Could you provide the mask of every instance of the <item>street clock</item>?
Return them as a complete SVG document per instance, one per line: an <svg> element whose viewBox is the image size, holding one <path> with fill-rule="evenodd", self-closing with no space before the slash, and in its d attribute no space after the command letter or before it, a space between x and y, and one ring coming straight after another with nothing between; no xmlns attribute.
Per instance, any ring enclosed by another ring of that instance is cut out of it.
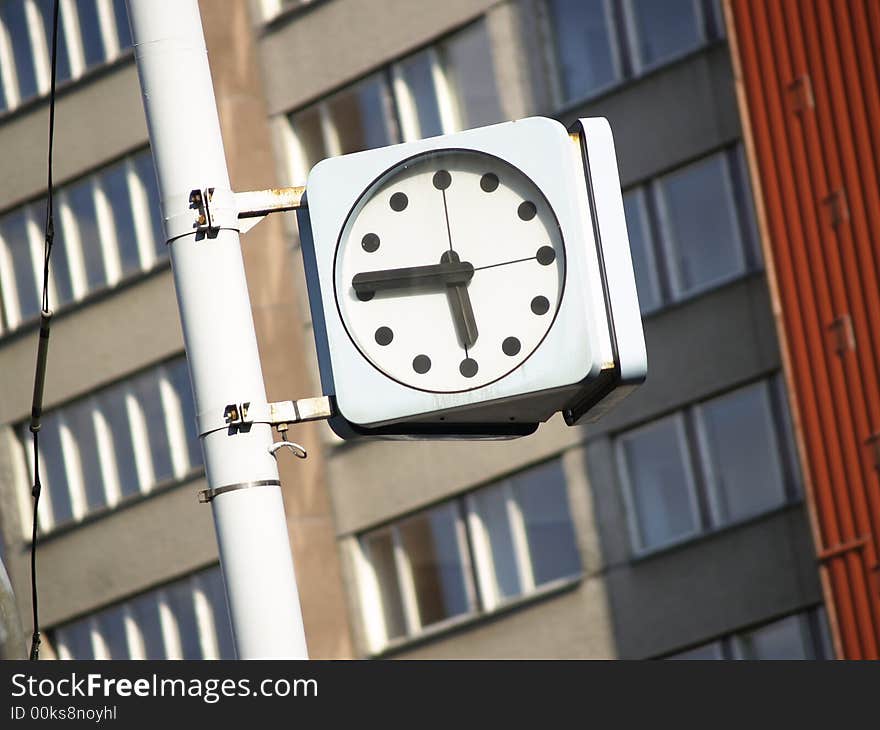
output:
<svg viewBox="0 0 880 730"><path fill-rule="evenodd" d="M554 119L532 118L324 160L314 167L307 181L307 200L298 217L323 389L337 401L331 425L341 437L494 438L526 435L559 410L570 425L595 417L645 379L646 357L611 130L604 119L583 119L569 132Z"/></svg>

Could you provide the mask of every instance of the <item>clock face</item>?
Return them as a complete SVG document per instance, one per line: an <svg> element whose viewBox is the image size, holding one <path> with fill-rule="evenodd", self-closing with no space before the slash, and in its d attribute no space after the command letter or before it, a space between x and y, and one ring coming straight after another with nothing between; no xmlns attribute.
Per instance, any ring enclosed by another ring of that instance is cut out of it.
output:
<svg viewBox="0 0 880 730"><path fill-rule="evenodd" d="M334 268L335 299L344 327L360 353L385 375L406 386L430 392L449 393L468 391L488 385L518 369L540 345L554 321L565 289L565 249L557 218L543 193L522 172L497 157L473 151L454 149L429 152L398 164L373 183L351 210L337 245Z"/></svg>

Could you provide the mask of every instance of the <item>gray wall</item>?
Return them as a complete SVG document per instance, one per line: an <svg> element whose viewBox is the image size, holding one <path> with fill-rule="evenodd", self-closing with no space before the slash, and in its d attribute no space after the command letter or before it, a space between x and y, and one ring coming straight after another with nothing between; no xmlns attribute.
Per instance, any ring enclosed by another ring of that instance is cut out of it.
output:
<svg viewBox="0 0 880 730"><path fill-rule="evenodd" d="M442 34L478 17L499 0L445 0L441 2L414 2L410 0L332 0L275 21L262 41L260 49L269 113L274 114L300 106L413 50Z"/></svg>
<svg viewBox="0 0 880 730"><path fill-rule="evenodd" d="M147 144L148 137L133 55L128 55L91 76L89 81L73 85L59 92L57 97L54 166L55 183L61 183L136 148ZM27 105L0 124L0 148L3 152L3 168L16 173L0 176L0 211L32 197L45 194L48 114L48 104L45 99Z"/></svg>

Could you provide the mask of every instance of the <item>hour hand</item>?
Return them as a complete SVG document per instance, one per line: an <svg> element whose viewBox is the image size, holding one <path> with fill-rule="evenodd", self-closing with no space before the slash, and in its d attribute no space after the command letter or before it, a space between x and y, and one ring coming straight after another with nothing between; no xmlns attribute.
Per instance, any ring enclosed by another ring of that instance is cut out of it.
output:
<svg viewBox="0 0 880 730"><path fill-rule="evenodd" d="M455 327L460 342L466 349L474 346L478 336L478 331L471 302L466 284L447 284L447 293ZM441 263L459 263L459 256L453 251L447 251L441 258Z"/></svg>
<svg viewBox="0 0 880 730"><path fill-rule="evenodd" d="M447 292L455 326L461 344L466 348L473 348L478 336L478 331L470 299L466 285L461 284L447 286Z"/></svg>
<svg viewBox="0 0 880 730"><path fill-rule="evenodd" d="M396 290L410 290L428 286L465 286L474 276L474 266L468 262L449 261L434 265L397 268L358 273L352 278L352 285L357 295L367 295L383 291Z"/></svg>

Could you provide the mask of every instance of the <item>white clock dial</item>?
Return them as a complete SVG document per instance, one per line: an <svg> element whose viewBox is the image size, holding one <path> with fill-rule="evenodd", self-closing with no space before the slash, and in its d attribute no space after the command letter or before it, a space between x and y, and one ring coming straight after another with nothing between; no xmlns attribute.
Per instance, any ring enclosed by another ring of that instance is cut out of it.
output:
<svg viewBox="0 0 880 730"><path fill-rule="evenodd" d="M386 172L362 195L348 217L337 246L334 273L336 303L348 335L367 360L385 375L407 386L430 392L455 393L487 386L519 368L540 345L553 323L565 289L565 249L557 219L545 196L528 177L508 163L488 154L456 149L436 151L412 158Z"/></svg>

